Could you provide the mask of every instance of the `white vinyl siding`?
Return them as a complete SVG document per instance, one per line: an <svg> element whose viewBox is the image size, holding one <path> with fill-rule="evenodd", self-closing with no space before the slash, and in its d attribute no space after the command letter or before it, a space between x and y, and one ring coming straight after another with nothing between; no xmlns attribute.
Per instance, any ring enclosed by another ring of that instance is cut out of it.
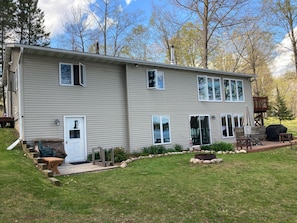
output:
<svg viewBox="0 0 297 223"><path fill-rule="evenodd" d="M104 148L109 148L119 146L129 149L127 131L127 124L126 91L124 86L125 80L124 70L122 66L112 64L83 62L88 68L88 87L82 88L71 88L59 87L59 81L58 77L59 67L57 66L59 58L34 56L26 54L24 58L24 95L24 109L25 139L30 140L36 138L63 138L63 116L86 116L87 147L90 153L92 148L100 145ZM80 64L76 61L70 60L65 63L74 64ZM58 127L55 123L55 119L62 121Z"/></svg>

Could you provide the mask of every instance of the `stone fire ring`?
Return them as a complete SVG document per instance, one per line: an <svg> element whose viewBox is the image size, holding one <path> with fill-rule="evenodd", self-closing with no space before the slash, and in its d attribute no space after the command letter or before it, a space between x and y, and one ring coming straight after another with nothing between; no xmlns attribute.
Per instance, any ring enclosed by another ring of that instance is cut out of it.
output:
<svg viewBox="0 0 297 223"><path fill-rule="evenodd" d="M220 163L224 160L220 158L216 158L216 154L210 153L197 153L199 154L195 154L195 158L191 158L190 160L190 164L191 163L197 164L195 163L204 164L209 164Z"/></svg>

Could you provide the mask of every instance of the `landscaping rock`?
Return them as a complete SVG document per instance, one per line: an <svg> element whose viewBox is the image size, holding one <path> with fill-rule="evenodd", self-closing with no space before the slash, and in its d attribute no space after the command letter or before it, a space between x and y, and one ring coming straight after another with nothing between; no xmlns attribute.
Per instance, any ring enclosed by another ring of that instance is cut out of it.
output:
<svg viewBox="0 0 297 223"><path fill-rule="evenodd" d="M126 168L127 167L127 163L124 161L123 161L120 166L122 168Z"/></svg>

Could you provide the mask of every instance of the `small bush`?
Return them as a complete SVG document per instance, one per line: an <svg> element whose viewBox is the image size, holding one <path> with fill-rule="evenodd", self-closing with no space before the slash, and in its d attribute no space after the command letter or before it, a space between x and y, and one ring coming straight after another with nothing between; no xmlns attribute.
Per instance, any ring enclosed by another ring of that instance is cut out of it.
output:
<svg viewBox="0 0 297 223"><path fill-rule="evenodd" d="M183 149L182 145L178 144L175 144L174 146L174 150L175 152L179 152L183 151Z"/></svg>
<svg viewBox="0 0 297 223"><path fill-rule="evenodd" d="M234 145L231 143L221 142L217 142L211 145L205 145L201 146L201 150L217 151L233 151L234 149Z"/></svg>
<svg viewBox="0 0 297 223"><path fill-rule="evenodd" d="M162 145L153 145L149 147L144 147L143 150L143 155L156 154L164 154L166 152L166 148Z"/></svg>
<svg viewBox="0 0 297 223"><path fill-rule="evenodd" d="M128 159L129 157L129 156L125 151L124 149L120 147L117 147L114 149L115 163L119 163L123 161Z"/></svg>

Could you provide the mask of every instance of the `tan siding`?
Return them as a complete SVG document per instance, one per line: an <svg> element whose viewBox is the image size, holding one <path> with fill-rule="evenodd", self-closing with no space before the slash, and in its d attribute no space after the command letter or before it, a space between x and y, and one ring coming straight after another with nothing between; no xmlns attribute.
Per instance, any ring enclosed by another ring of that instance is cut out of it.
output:
<svg viewBox="0 0 297 223"><path fill-rule="evenodd" d="M30 55L26 55L24 63L24 116L26 139L51 137L49 138L63 138L63 116L72 115L86 115L87 130L87 146L90 153L91 148L100 145L106 147L121 146L128 147L127 124L125 85L125 79L124 70L122 66L117 65L93 63L81 61L63 60L55 58L45 57L37 57ZM59 62L77 63L81 62L86 66L87 74L86 87L76 86L59 86ZM61 125L57 126L53 123L56 118L61 120Z"/></svg>
<svg viewBox="0 0 297 223"><path fill-rule="evenodd" d="M245 102L230 103L220 102L199 102L197 94L197 72L191 71L186 71L164 68L158 69L164 72L165 82L165 91L148 90L146 86L146 70L151 68L140 65L137 67L127 64L127 76L126 78L124 65L107 64L95 62L47 57L43 57L25 54L23 63L24 69L24 108L25 140L30 140L34 138L63 138L63 117L71 115L86 115L87 148L90 154L91 148L98 146L109 147L122 146L133 151L153 144L152 133L152 115L170 115L171 134L172 146L176 143L180 144L185 148L189 147L190 133L189 115L204 115L215 116L215 119L210 119L212 142L219 141L227 141L234 142L234 138L222 139L221 130L220 115L224 113L238 114L244 112L246 103L252 108L252 99L249 78L244 79ZM86 65L87 74L86 87L76 86L67 87L59 85L59 62L78 64L80 62ZM57 126L53 123L56 118L61 120L61 125ZM220 77L222 81L225 76L214 75L209 76ZM228 78L240 79L238 76Z"/></svg>
<svg viewBox="0 0 297 223"><path fill-rule="evenodd" d="M198 101L197 84L197 72L187 72L165 69L158 69L164 72L165 82L165 91L153 90L146 89L146 78L145 71L150 68L139 66L136 68L130 65L127 77L128 95L128 104L130 131L130 141L131 149L136 150L140 149L145 146L149 146L153 144L152 139L152 125L151 123L152 115L166 115L170 116L171 132L171 138L172 142L171 147L176 143L180 144L185 148L189 148L190 132L189 115L204 115L215 116L215 119L210 119L212 141L228 141L233 142L235 138L226 139L222 139L221 134L220 114L225 113L243 113L246 104L252 107L252 99L248 79L244 79L245 102L235 102L231 103L221 102L202 102ZM209 76L220 77L222 81L224 76L214 75ZM237 76L232 78L238 79Z"/></svg>

